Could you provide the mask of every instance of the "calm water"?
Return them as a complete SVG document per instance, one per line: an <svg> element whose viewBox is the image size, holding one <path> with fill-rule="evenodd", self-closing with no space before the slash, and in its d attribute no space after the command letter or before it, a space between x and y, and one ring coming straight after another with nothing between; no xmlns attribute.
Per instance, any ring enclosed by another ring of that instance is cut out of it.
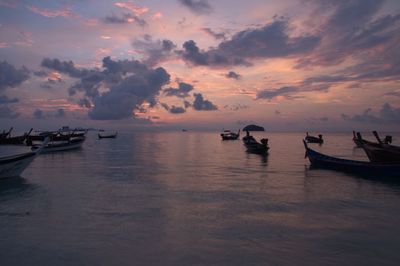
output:
<svg viewBox="0 0 400 266"><path fill-rule="evenodd" d="M400 265L400 184L391 180L379 181L326 170L310 170L308 161L304 158L303 133L265 133L253 134L258 138L262 136L270 139L270 155L266 157L246 153L241 141L221 141L218 133L172 132L165 133L120 133L117 139L97 140L92 132L80 151L40 155L24 173L22 178L0 181L0 265L258 265ZM325 134L326 143L322 147L312 146L326 153L347 158L366 159L362 150L352 148L351 134ZM399 136L395 136L395 144L400 140Z"/></svg>

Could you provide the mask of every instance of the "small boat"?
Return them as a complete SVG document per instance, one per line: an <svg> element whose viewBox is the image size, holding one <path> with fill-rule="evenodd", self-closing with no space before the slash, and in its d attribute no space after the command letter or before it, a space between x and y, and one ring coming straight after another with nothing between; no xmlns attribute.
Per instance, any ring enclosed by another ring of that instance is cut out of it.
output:
<svg viewBox="0 0 400 266"><path fill-rule="evenodd" d="M239 138L240 134L240 128L239 131L236 133L229 130L224 130L220 135L222 138L222 140L237 140Z"/></svg>
<svg viewBox="0 0 400 266"><path fill-rule="evenodd" d="M324 142L322 136L322 134L319 134L318 137L312 136L308 134L310 133L306 132L306 136L305 139L307 142L308 143L315 143L322 144Z"/></svg>
<svg viewBox="0 0 400 266"><path fill-rule="evenodd" d="M42 153L46 153L64 151L73 150L81 148L81 147L85 140L85 137L75 137L77 138L72 138L67 141L51 141L46 144L43 148ZM31 149L34 151L40 147L40 145L33 145Z"/></svg>
<svg viewBox="0 0 400 266"><path fill-rule="evenodd" d="M309 160L312 166L318 168L322 168L341 171L345 172L349 172L358 174L387 175L400 175L400 163L379 163L363 161L349 160L326 155L309 148L305 140L303 140L304 145L306 150L306 156Z"/></svg>
<svg viewBox="0 0 400 266"><path fill-rule="evenodd" d="M35 158L38 154L42 152L44 147L48 142L48 139L43 142L43 144L34 151L10 156L0 157L0 179L4 178L15 177L20 176L21 174L29 165Z"/></svg>
<svg viewBox="0 0 400 266"><path fill-rule="evenodd" d="M382 142L379 137L376 131L374 131L374 135L377 137L378 143L368 142L363 140L361 135L358 131L357 137L361 144L361 147L365 152L367 156L371 162L382 163L400 163L400 147Z"/></svg>
<svg viewBox="0 0 400 266"><path fill-rule="evenodd" d="M8 134L8 137L0 138L0 145L15 145L24 144L31 132L32 132L33 128L31 128L29 132L24 134L20 136L16 136L12 137L10 136L12 135Z"/></svg>
<svg viewBox="0 0 400 266"><path fill-rule="evenodd" d="M65 132L60 130L56 131L47 131L39 132L39 134L27 136L27 145L31 146L33 141L42 141L47 137L49 137L51 141L67 141L71 138L84 137L86 136L87 131L78 131L74 130L71 132Z"/></svg>
<svg viewBox="0 0 400 266"><path fill-rule="evenodd" d="M261 142L259 142L252 136L250 136L248 131L246 131L246 136L242 138L244 145L246 148L248 152L252 153L263 154L267 154L269 149L268 143L268 139L264 138L259 141Z"/></svg>
<svg viewBox="0 0 400 266"><path fill-rule="evenodd" d="M98 133L98 137L99 139L108 138L116 138L118 133L117 131L113 134L102 134Z"/></svg>

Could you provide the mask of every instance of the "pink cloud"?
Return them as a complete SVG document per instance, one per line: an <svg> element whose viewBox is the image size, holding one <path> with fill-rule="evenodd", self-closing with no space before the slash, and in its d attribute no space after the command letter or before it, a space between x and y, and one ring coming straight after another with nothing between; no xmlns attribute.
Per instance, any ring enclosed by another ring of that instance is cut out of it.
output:
<svg viewBox="0 0 400 266"><path fill-rule="evenodd" d="M67 6L60 10L53 10L40 8L32 6L27 6L28 9L34 13L41 15L45 17L51 18L60 17L73 17L76 15L72 12L72 8L69 6Z"/></svg>
<svg viewBox="0 0 400 266"><path fill-rule="evenodd" d="M0 42L0 48L6 48L10 46L8 44L4 42Z"/></svg>
<svg viewBox="0 0 400 266"><path fill-rule="evenodd" d="M158 12L153 15L153 19L161 19L163 16L161 12Z"/></svg>
<svg viewBox="0 0 400 266"><path fill-rule="evenodd" d="M132 2L116 2L114 5L118 7L127 9L129 10L136 15L141 15L148 12L149 10L149 8L145 7L141 7L136 5Z"/></svg>

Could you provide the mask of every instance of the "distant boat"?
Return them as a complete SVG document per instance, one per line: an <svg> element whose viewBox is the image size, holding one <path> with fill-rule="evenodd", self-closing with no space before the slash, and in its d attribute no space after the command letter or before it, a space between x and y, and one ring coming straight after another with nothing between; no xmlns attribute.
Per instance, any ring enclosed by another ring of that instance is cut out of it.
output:
<svg viewBox="0 0 400 266"><path fill-rule="evenodd" d="M187 132L189 130L185 129L182 129L182 132Z"/></svg>
<svg viewBox="0 0 400 266"><path fill-rule="evenodd" d="M317 143L322 144L324 141L321 134L318 135L318 137L312 136L308 134L310 133L306 132L306 136L305 139L307 143Z"/></svg>
<svg viewBox="0 0 400 266"><path fill-rule="evenodd" d="M98 137L99 139L108 138L116 138L118 133L117 131L113 134L102 134L98 133Z"/></svg>
<svg viewBox="0 0 400 266"><path fill-rule="evenodd" d="M43 148L42 153L47 153L63 151L73 150L81 148L81 147L85 140L85 137L76 137L66 141L52 141L47 143ZM33 145L31 149L34 151L40 147L42 146L38 145Z"/></svg>
<svg viewBox="0 0 400 266"><path fill-rule="evenodd" d="M222 138L222 140L237 140L239 138L240 134L240 128L239 131L236 133L229 130L224 130L220 135Z"/></svg>
<svg viewBox="0 0 400 266"><path fill-rule="evenodd" d="M268 139L262 138L259 143L253 136L250 136L248 130L246 136L242 138L244 146L245 146L248 152L252 153L263 154L267 154L269 149L268 143Z"/></svg>
<svg viewBox="0 0 400 266"><path fill-rule="evenodd" d="M42 150L43 150L44 146L48 144L48 139L43 142L43 144L34 151L11 156L0 157L0 179L4 178L15 177L20 176L22 173Z"/></svg>
<svg viewBox="0 0 400 266"><path fill-rule="evenodd" d="M33 129L32 127L29 132L22 134L24 135L11 137L10 132L12 131L9 131L8 135L9 136L0 138L0 145L17 145L24 144L27 139L32 131Z"/></svg>
<svg viewBox="0 0 400 266"><path fill-rule="evenodd" d="M303 140L304 145L306 150L306 156L310 161L310 162L313 167L322 168L341 171L354 173L359 174L376 174L378 178L381 174L387 175L400 175L400 163L381 163L361 161L352 160L344 159L326 155L309 148L305 140Z"/></svg>

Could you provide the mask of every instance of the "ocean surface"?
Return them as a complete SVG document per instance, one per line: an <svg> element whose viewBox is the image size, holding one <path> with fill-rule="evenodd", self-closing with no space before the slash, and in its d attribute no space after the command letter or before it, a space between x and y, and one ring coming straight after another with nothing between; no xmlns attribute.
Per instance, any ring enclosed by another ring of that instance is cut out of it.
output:
<svg viewBox="0 0 400 266"><path fill-rule="evenodd" d="M308 160L304 158L303 133L278 133L260 132L252 134L257 138L268 137L271 150L267 157L247 153L241 141L220 141L219 132L120 132L117 139L97 139L95 132L90 132L81 150L41 155L25 170L21 178L0 180L0 265L238 265L400 265L400 181L358 176L328 170L310 169ZM351 133L324 133L325 143L321 146L314 144L315 149L331 155L354 159L367 160L362 150L354 147ZM25 146L17 148L0 147L3 152L27 150ZM400 135L394 135L394 143L400 144ZM372 140L372 135L364 136Z"/></svg>

